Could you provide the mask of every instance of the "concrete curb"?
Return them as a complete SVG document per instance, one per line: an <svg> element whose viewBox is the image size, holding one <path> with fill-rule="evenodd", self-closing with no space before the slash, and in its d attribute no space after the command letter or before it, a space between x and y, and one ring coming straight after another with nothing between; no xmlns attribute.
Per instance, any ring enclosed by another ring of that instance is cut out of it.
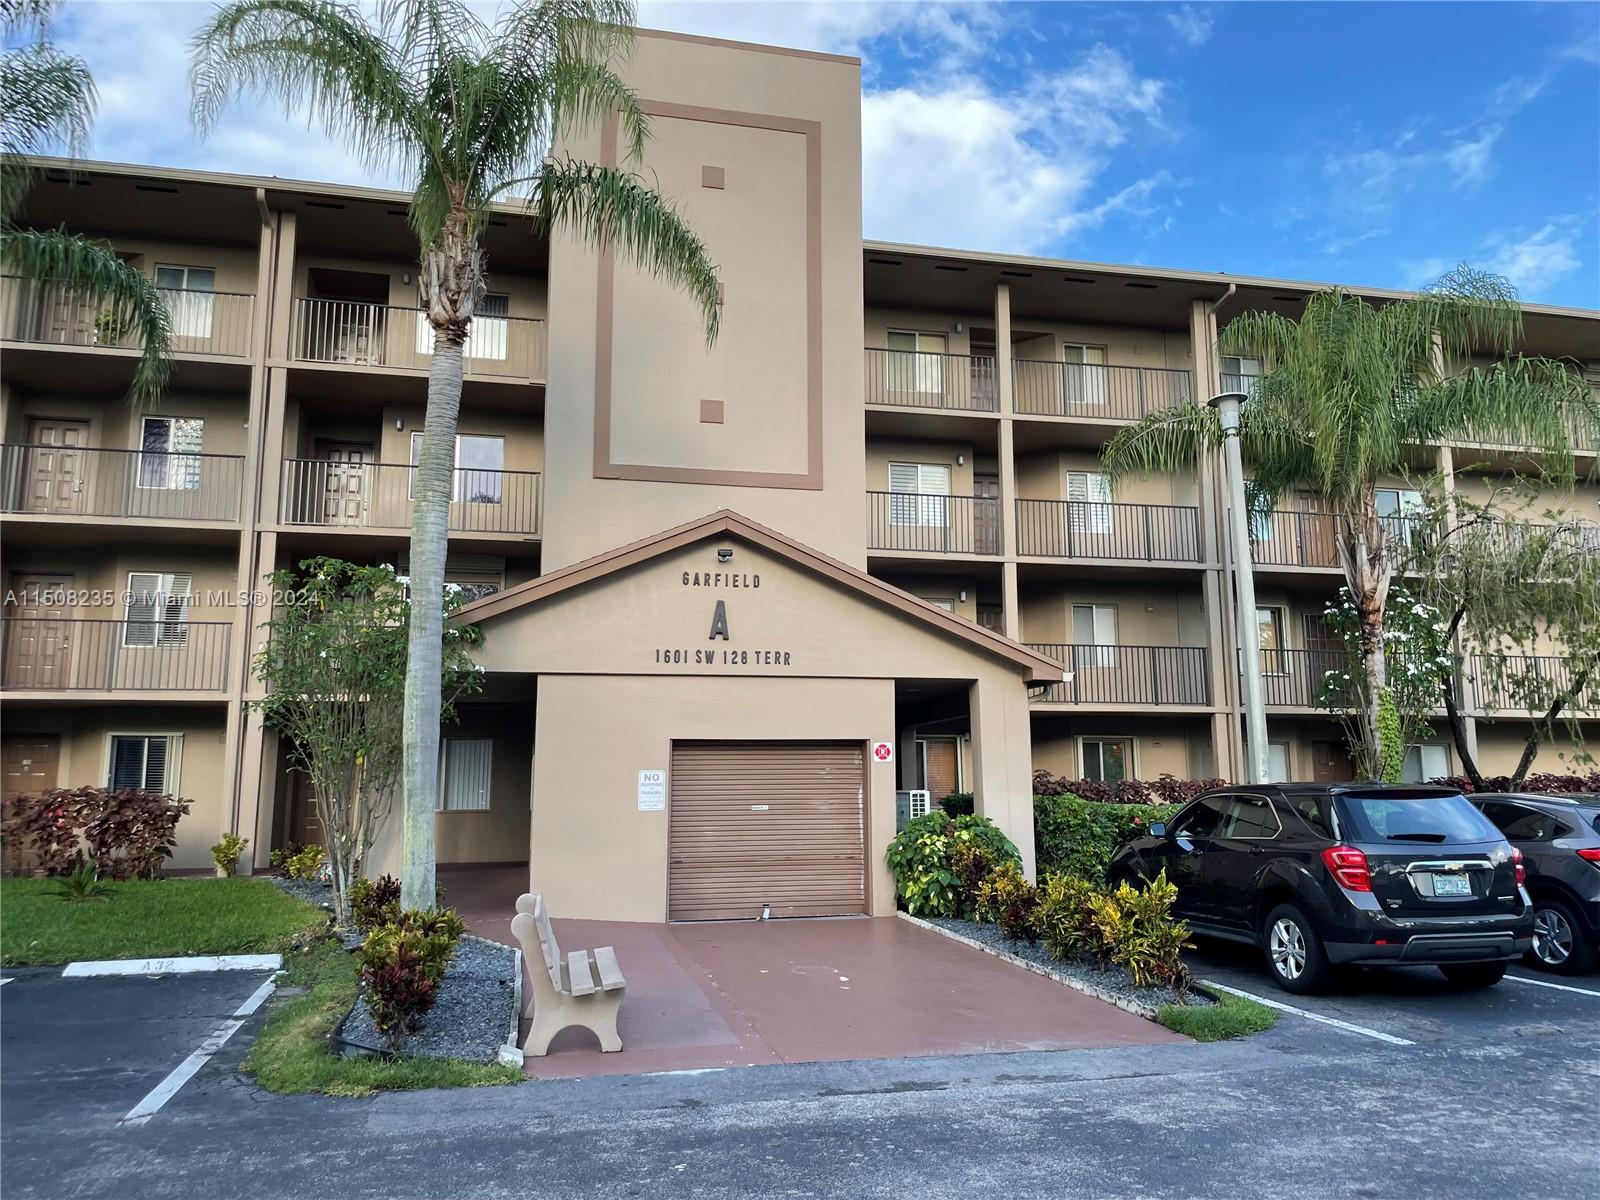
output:
<svg viewBox="0 0 1600 1200"><path fill-rule="evenodd" d="M1038 963L1031 961L900 911L896 915L918 927L925 929L1064 985L1137 1016L1154 1021L1157 1010L1156 1006L1144 1005L1109 992Z"/></svg>
<svg viewBox="0 0 1600 1200"><path fill-rule="evenodd" d="M66 964L61 973L62 977L81 977L182 974L238 970L279 970L282 966L282 954L273 953L252 955L222 955L113 960L81 961Z"/></svg>

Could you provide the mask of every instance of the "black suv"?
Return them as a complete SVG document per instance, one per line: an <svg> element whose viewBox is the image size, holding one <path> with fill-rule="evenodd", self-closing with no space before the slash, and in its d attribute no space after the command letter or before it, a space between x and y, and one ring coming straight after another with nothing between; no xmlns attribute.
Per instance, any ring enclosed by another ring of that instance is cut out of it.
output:
<svg viewBox="0 0 1600 1200"><path fill-rule="evenodd" d="M1550 795L1510 793L1480 793L1468 797L1523 855L1527 874L1526 889L1532 900L1534 933L1529 962L1566 975L1593 970L1600 933L1600 794Z"/></svg>
<svg viewBox="0 0 1600 1200"><path fill-rule="evenodd" d="M1196 932L1261 946L1275 981L1289 992L1310 993L1327 984L1335 965L1437 964L1448 980L1467 987L1498 983L1510 961L1530 949L1533 913L1523 883L1520 853L1458 792L1446 788L1349 785L1275 784L1232 787L1202 794L1172 818L1117 852L1107 871L1111 882L1152 878L1163 868L1178 890L1175 912Z"/></svg>

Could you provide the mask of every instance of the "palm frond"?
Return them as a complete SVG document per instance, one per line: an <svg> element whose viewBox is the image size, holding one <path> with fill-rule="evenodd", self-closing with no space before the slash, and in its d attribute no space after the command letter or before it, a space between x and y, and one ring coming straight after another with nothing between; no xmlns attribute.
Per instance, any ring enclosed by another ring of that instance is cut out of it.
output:
<svg viewBox="0 0 1600 1200"><path fill-rule="evenodd" d="M1128 477L1147 474L1174 474L1193 466L1202 451L1220 446L1223 437L1217 413L1207 406L1186 405L1152 412L1135 424L1121 429L1102 449L1101 464L1113 484Z"/></svg>
<svg viewBox="0 0 1600 1200"><path fill-rule="evenodd" d="M530 209L547 229L565 228L589 246L613 245L646 272L688 293L699 309L708 346L715 343L719 325L720 306L717 274L704 245L668 201L651 188L642 177L615 168L568 159L547 162L537 177L535 194L529 200Z"/></svg>
<svg viewBox="0 0 1600 1200"><path fill-rule="evenodd" d="M136 405L158 401L170 371L172 326L167 305L152 281L119 258L110 243L72 235L65 230L26 230L6 226L0 229L0 261L8 273L91 297L97 305L111 312L119 324L128 324L139 337L143 349L129 393Z"/></svg>
<svg viewBox="0 0 1600 1200"><path fill-rule="evenodd" d="M0 34L7 38L20 37L44 38L52 25L56 10L60 7L60 0L0 0Z"/></svg>
<svg viewBox="0 0 1600 1200"><path fill-rule="evenodd" d="M0 155L0 214L9 217L20 204L32 181L33 171L22 161L25 156L58 149L75 158L86 151L97 97L88 66L82 59L63 53L44 43L6 51L0 58Z"/></svg>

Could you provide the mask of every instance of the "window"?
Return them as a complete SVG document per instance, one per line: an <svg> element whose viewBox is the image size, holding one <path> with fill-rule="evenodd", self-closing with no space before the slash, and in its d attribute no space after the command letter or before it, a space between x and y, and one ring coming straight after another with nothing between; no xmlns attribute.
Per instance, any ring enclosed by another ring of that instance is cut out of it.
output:
<svg viewBox="0 0 1600 1200"><path fill-rule="evenodd" d="M1172 836L1193 839L1213 837L1220 828L1228 796L1211 796L1196 802L1179 814L1172 825Z"/></svg>
<svg viewBox="0 0 1600 1200"><path fill-rule="evenodd" d="M1224 811L1221 836L1228 838L1258 840L1275 838L1281 826L1269 800L1263 796L1251 794L1241 794L1227 797Z"/></svg>
<svg viewBox="0 0 1600 1200"><path fill-rule="evenodd" d="M1252 393L1257 381L1264 372L1261 359L1241 356L1223 356L1221 360L1221 382L1223 390L1242 392L1248 396Z"/></svg>
<svg viewBox="0 0 1600 1200"><path fill-rule="evenodd" d="M173 333L178 338L208 339L212 336L213 294L215 287L215 269L209 268L157 265L156 270L156 284L171 316Z"/></svg>
<svg viewBox="0 0 1600 1200"><path fill-rule="evenodd" d="M1284 618L1282 609L1275 607L1257 607L1257 614L1259 647L1262 672L1269 674L1282 675L1288 673L1288 662L1284 644Z"/></svg>
<svg viewBox="0 0 1600 1200"><path fill-rule="evenodd" d="M461 434L456 437L455 462L451 502L484 503L500 504L502 500L504 477L504 439L498 436ZM420 461L422 433L415 430L411 436L411 465L414 469ZM414 497L415 470L408 473L408 499Z"/></svg>
<svg viewBox="0 0 1600 1200"><path fill-rule="evenodd" d="M178 787L178 765L181 758L181 734L112 734L110 740L108 774L108 786L113 789L140 789L166 794L176 794Z"/></svg>
<svg viewBox="0 0 1600 1200"><path fill-rule="evenodd" d="M890 523L897 526L926 526L945 528L949 524L948 501L951 484L951 467L945 464L905 463L891 462L888 467L889 489L892 494L890 502Z"/></svg>
<svg viewBox="0 0 1600 1200"><path fill-rule="evenodd" d="M201 484L202 461L199 455L203 439L203 420L198 418L144 417L137 473L138 487L147 489L198 490Z"/></svg>
<svg viewBox="0 0 1600 1200"><path fill-rule="evenodd" d="M1074 604L1071 606L1073 653L1073 664L1076 668L1099 667L1115 667L1117 663L1117 611L1114 605Z"/></svg>
<svg viewBox="0 0 1600 1200"><path fill-rule="evenodd" d="M1485 801L1480 807L1483 814L1491 820L1511 842L1550 841L1557 838L1574 836L1575 831L1552 815L1526 806L1507 802Z"/></svg>
<svg viewBox="0 0 1600 1200"><path fill-rule="evenodd" d="M131 572L128 578L123 646L131 648L148 647L181 647L187 643L187 611L191 600L192 574L186 573Z"/></svg>
<svg viewBox="0 0 1600 1200"><path fill-rule="evenodd" d="M1413 745L1407 749L1402 769L1402 782L1417 783L1449 776L1449 758L1447 746L1439 745Z"/></svg>
<svg viewBox="0 0 1600 1200"><path fill-rule="evenodd" d="M1413 529L1424 508L1423 498L1419 492L1407 489L1392 489L1381 488L1374 490L1377 514L1386 531L1403 545L1409 545Z"/></svg>
<svg viewBox="0 0 1600 1200"><path fill-rule="evenodd" d="M947 340L945 334L911 331L888 331L887 344L891 353L888 364L888 386L891 391L943 394L945 389L944 369Z"/></svg>
<svg viewBox="0 0 1600 1200"><path fill-rule="evenodd" d="M487 811L490 807L490 792L492 749L492 738L444 738L440 745L440 810L445 811Z"/></svg>
<svg viewBox="0 0 1600 1200"><path fill-rule="evenodd" d="M506 294L486 293L477 303L463 348L463 356L468 359L493 360L504 361L508 358L509 298ZM416 353L421 356L431 356L435 341L435 332L424 309L417 313Z"/></svg>
<svg viewBox="0 0 1600 1200"><path fill-rule="evenodd" d="M1063 348L1063 361L1064 397L1068 405L1105 406L1108 396L1108 371L1106 367L1106 352L1103 347L1078 344L1065 344Z"/></svg>
<svg viewBox="0 0 1600 1200"><path fill-rule="evenodd" d="M1116 782L1133 776L1135 772L1134 741L1130 738L1095 738L1085 737L1079 739L1080 756L1084 778L1102 782Z"/></svg>
<svg viewBox="0 0 1600 1200"><path fill-rule="evenodd" d="M1111 489L1109 476L1102 472L1067 470L1065 478L1065 486L1071 532L1075 534L1108 534L1112 532L1114 511L1111 505Z"/></svg>
<svg viewBox="0 0 1600 1200"><path fill-rule="evenodd" d="M926 602L947 612L954 613L955 609L955 602L953 598L947 597L924 597Z"/></svg>
<svg viewBox="0 0 1600 1200"><path fill-rule="evenodd" d="M1325 796L1297 796L1290 799L1290 805L1296 813L1315 834L1332 839L1338 837L1334 824L1331 804Z"/></svg>

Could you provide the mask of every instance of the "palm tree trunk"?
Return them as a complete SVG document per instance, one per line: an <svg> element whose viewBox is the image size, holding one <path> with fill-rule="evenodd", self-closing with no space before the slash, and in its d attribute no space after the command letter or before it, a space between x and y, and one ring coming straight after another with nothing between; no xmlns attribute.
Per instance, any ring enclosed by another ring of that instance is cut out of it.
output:
<svg viewBox="0 0 1600 1200"><path fill-rule="evenodd" d="M454 472L454 446L464 370L463 340L454 328L436 328L429 378L427 406L415 476L409 571L411 596L404 723L402 908L431 910L436 904L435 814L437 807L441 686L443 576L448 544L448 522Z"/></svg>

